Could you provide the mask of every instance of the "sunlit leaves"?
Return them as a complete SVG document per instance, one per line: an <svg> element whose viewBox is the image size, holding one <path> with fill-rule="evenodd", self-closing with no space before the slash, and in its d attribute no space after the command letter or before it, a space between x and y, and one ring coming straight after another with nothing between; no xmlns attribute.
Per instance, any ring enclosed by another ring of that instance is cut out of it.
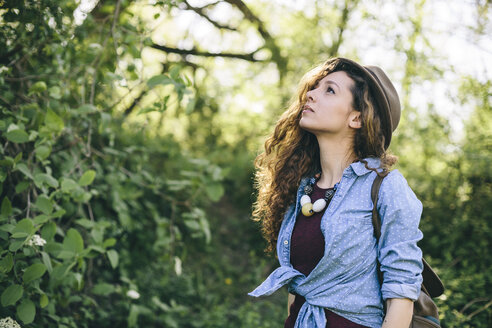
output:
<svg viewBox="0 0 492 328"><path fill-rule="evenodd" d="M52 110L48 109L46 114L45 117L45 122L44 122L47 129L51 132L58 133L62 131L64 127L64 123L62 119Z"/></svg>
<svg viewBox="0 0 492 328"><path fill-rule="evenodd" d="M39 82L35 82L29 89L28 92L28 96L34 95L35 94L39 94L47 90L47 86L45 82L43 81L37 81Z"/></svg>
<svg viewBox="0 0 492 328"><path fill-rule="evenodd" d="M158 85L164 85L171 84L174 82L173 81L169 76L162 74L154 76L147 81L147 84L149 88L153 88Z"/></svg>
<svg viewBox="0 0 492 328"><path fill-rule="evenodd" d="M78 182L79 185L82 186L86 186L90 185L93 181L96 175L96 172L93 170L88 170L81 176Z"/></svg>

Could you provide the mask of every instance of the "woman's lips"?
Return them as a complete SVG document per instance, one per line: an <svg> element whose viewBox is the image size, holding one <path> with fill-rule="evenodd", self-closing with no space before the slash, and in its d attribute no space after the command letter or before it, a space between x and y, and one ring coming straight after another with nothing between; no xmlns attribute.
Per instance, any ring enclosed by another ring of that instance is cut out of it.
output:
<svg viewBox="0 0 492 328"><path fill-rule="evenodd" d="M310 106L306 105L303 107L303 113L306 112L314 112L312 108Z"/></svg>

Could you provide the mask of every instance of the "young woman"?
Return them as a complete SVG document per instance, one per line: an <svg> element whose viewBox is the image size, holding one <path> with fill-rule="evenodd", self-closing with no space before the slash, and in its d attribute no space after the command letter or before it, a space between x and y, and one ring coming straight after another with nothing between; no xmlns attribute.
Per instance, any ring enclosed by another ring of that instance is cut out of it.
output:
<svg viewBox="0 0 492 328"><path fill-rule="evenodd" d="M307 73L301 81L297 98L279 120L273 133L265 143L265 151L256 160L258 197L253 214L260 222L271 252L275 247L280 265L261 285L249 294L255 297L269 295L284 285L289 287L289 313L284 327L348 328L353 327L409 327L413 309L413 301L418 298L422 281L422 254L416 243L423 237L418 227L422 206L402 175L396 170L391 171L384 179L380 188L377 206L382 222L381 235L378 243L373 234L371 188L376 175L388 170L397 160L387 152L392 133L399 123L400 105L396 90L384 72L376 66L363 66L346 58L334 58ZM384 280L378 281L378 261Z"/></svg>

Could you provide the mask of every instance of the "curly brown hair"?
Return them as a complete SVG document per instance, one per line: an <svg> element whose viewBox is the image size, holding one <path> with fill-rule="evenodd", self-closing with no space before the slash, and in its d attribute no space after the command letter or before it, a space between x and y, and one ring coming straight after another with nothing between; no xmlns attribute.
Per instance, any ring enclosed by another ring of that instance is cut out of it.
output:
<svg viewBox="0 0 492 328"><path fill-rule="evenodd" d="M273 132L267 139L264 145L265 151L255 158L255 188L259 191L252 213L254 220L261 222L263 234L268 243L266 251L271 253L275 248L278 234L284 214L289 206L295 202L297 189L302 178L312 176L321 170L319 148L317 138L311 133L302 129L299 125L303 107L307 100L306 93L314 87L319 81L332 72L343 71L354 81L351 91L353 98L353 108L361 113L361 128L356 130L354 138L353 151L357 160L364 162L367 168L367 163L363 159L369 157L380 158L382 169L389 169L398 159L386 151L385 142L381 121L375 109L375 103L363 74L360 69L335 57L311 70L301 79L296 96L288 108L281 116L277 123Z"/></svg>

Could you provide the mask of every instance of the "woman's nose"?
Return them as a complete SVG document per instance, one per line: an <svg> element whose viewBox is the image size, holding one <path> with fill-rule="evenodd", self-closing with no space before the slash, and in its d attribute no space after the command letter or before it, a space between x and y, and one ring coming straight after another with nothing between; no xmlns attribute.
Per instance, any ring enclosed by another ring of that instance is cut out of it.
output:
<svg viewBox="0 0 492 328"><path fill-rule="evenodd" d="M314 101L314 99L313 90L309 90L306 94L306 95L308 99L308 100L313 101Z"/></svg>

